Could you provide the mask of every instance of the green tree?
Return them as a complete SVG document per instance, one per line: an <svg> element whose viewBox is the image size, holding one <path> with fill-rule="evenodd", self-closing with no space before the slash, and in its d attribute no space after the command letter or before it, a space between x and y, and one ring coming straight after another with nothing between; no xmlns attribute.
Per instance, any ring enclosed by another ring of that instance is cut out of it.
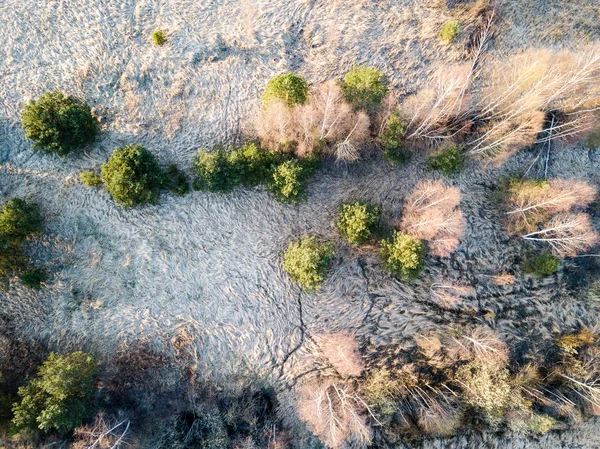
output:
<svg viewBox="0 0 600 449"><path fill-rule="evenodd" d="M306 103L308 96L308 85L305 79L301 76L291 73L286 73L274 77L269 80L261 97L263 106L267 106L274 101L281 101L290 107L300 104Z"/></svg>
<svg viewBox="0 0 600 449"><path fill-rule="evenodd" d="M194 183L194 187L199 190L206 190L212 192L226 192L231 190L236 184L235 178L225 150L222 146L218 145L211 151L204 149L199 149L195 159L193 169L198 176Z"/></svg>
<svg viewBox="0 0 600 449"><path fill-rule="evenodd" d="M440 38L444 41L451 44L459 33L460 29L458 22L455 19L444 24L439 34Z"/></svg>
<svg viewBox="0 0 600 449"><path fill-rule="evenodd" d="M387 78L383 73L376 69L371 67L360 66L352 69L345 76L342 86L345 96L347 102L354 106L355 109L364 109L369 110L381 103L388 90L389 83Z"/></svg>
<svg viewBox="0 0 600 449"><path fill-rule="evenodd" d="M314 236L310 236L290 243L284 254L283 267L293 281L309 292L318 290L324 280L327 269L334 256L334 249L332 245L327 243L322 243Z"/></svg>
<svg viewBox="0 0 600 449"><path fill-rule="evenodd" d="M549 252L545 252L540 254L536 254L528 257L524 260L521 266L524 272L533 274L539 277L548 276L555 272L560 267L560 260L551 253Z"/></svg>
<svg viewBox="0 0 600 449"><path fill-rule="evenodd" d="M114 150L107 163L103 164L101 171L101 178L112 198L120 204L127 207L156 201L160 195L159 191L164 179L161 169L153 155L141 145L130 145Z"/></svg>
<svg viewBox="0 0 600 449"><path fill-rule="evenodd" d="M427 164L429 169L442 171L446 176L450 176L460 171L464 164L464 155L461 147L456 145L438 152L427 159Z"/></svg>
<svg viewBox="0 0 600 449"><path fill-rule="evenodd" d="M29 237L40 233L43 229L43 222L38 204L33 203L29 203L17 197L6 202L3 206L0 215L0 236L7 242L13 244L17 244Z"/></svg>
<svg viewBox="0 0 600 449"><path fill-rule="evenodd" d="M21 400L13 405L13 423L16 428L47 431L54 429L64 432L70 431L79 425L92 414L97 387L97 376L98 372L97 363L92 355L81 352L75 352L70 354L60 355L52 353L38 370L37 376L30 381L26 386L19 388L18 395Z"/></svg>
<svg viewBox="0 0 600 449"><path fill-rule="evenodd" d="M366 243L371 237L375 228L379 215L379 209L367 203L358 201L351 204L344 204L339 207L338 218L336 225L341 235L347 239L349 243L356 244Z"/></svg>
<svg viewBox="0 0 600 449"><path fill-rule="evenodd" d="M425 247L423 242L410 236L410 235L395 231L391 239L381 241L381 254L388 271L402 279L407 280L412 280L417 278L422 270L424 265L424 259Z"/></svg>
<svg viewBox="0 0 600 449"><path fill-rule="evenodd" d="M56 90L44 94L37 100L31 100L24 108L21 114L22 124L26 137L33 140L33 147L65 157L69 152L83 147L94 141L98 132L98 121L93 115L89 106L73 97L64 95L61 91Z"/></svg>
<svg viewBox="0 0 600 449"><path fill-rule="evenodd" d="M410 153L405 149L404 140L404 136L406 132L407 126L405 122L401 120L399 114L393 113L388 120L383 130L380 135L380 138L384 148L384 157L390 162L397 165L401 165L407 162L410 158Z"/></svg>

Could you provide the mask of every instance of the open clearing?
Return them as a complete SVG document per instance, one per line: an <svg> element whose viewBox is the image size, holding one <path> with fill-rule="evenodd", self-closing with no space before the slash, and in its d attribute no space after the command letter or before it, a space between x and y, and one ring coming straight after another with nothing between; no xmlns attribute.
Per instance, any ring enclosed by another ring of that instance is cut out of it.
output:
<svg viewBox="0 0 600 449"><path fill-rule="evenodd" d="M374 160L358 166L328 166L315 175L306 205L283 206L262 189L238 190L226 195L194 192L182 198L165 193L157 205L131 210L120 209L104 191L86 188L77 181L80 170L103 163L116 146L142 142L163 164L176 163L187 170L198 148L218 142L240 142L258 108L261 89L272 75L293 69L315 84L341 75L357 63L369 63L390 75L393 86L400 96L416 88L438 63L460 59L460 46L441 47L436 34L450 12L425 6L422 1L253 1L131 0L39 1L5 0L0 5L2 54L0 96L0 198L4 201L17 195L38 202L46 218L46 235L32 245L32 258L54 274L41 293L15 285L0 297L0 307L24 339L43 341L51 349L82 348L107 358L138 340L158 351L171 351L174 338L186 332L197 344L198 369L216 377L251 371L291 384L314 366L304 363L314 334L344 330L353 331L366 351L391 351L397 345L410 345L415 335L453 323L483 323L494 327L514 350L524 337L537 342L593 318L585 303L573 301L564 293L561 275L496 287L491 278L515 265L513 241L504 234L491 196L494 183L500 176L528 166L535 155L523 151L497 170L472 160L452 183L460 188L467 227L460 247L449 259L428 259L423 277L409 286L387 276L375 252L354 252L337 238L333 222L338 205L344 200L363 199L383 204L391 219L399 216L403 198L421 178L436 177L426 170L423 157L416 155L410 165L398 168ZM25 102L54 87L85 99L102 119L102 137L85 153L61 159L34 151L23 136L18 114ZM530 45L569 44L583 35L598 39L598 6L592 0L579 2L578 14L568 26L568 11L560 11L563 35L554 37L538 30L564 1L507 2L495 51L512 50ZM336 258L323 289L314 295L302 294L280 268L281 253L288 240L310 232L337 241ZM509 440L477 443L463 438L430 447L599 447L600 437L590 424L566 434L545 436L537 443ZM600 172L600 151L556 145L549 164L551 176L586 178L597 184ZM437 307L429 297L430 284L440 277L473 284L476 293L450 312ZM159 27L167 33L167 44L161 48L151 45L150 34ZM539 24L515 26L523 17L536 17L541 4Z"/></svg>

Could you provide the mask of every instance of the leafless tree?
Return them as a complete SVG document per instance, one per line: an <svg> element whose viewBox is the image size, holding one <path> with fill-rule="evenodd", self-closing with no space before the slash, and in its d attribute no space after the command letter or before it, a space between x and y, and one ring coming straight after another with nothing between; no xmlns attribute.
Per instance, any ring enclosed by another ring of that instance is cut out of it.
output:
<svg viewBox="0 0 600 449"><path fill-rule="evenodd" d="M323 379L323 380L307 383L300 387L297 394L298 411L302 420L306 422L311 431L320 438L323 443L334 449L340 448L347 442L351 441L359 447L365 447L371 442L371 432L366 422L365 415L368 411L367 405L349 386L342 382L337 382L333 379Z"/></svg>
<svg viewBox="0 0 600 449"><path fill-rule="evenodd" d="M312 152L317 148L328 147L336 156L340 160L350 161L358 159L358 152L361 144L369 135L369 129L370 123L367 114L361 111L356 112L345 100L342 90L334 81L329 81L311 90L308 103L290 108L282 103L275 103L260 112L257 124L257 133L263 145L268 148L277 151L287 147L292 141L295 145L297 155L304 155Z"/></svg>
<svg viewBox="0 0 600 449"><path fill-rule="evenodd" d="M75 442L71 446L72 449L118 449L128 444L125 438L128 434L130 429L130 420L126 418L117 420L115 419L107 419L102 411L96 417L93 423L80 427L74 431Z"/></svg>
<svg viewBox="0 0 600 449"><path fill-rule="evenodd" d="M546 113L553 111L560 111L573 115L586 113L600 106L600 45L595 45L575 51L530 50L520 54L488 63L481 73L481 81L476 92L475 121L485 123L481 134L470 142L470 153L493 157L506 156L519 148L535 142L537 134L542 130ZM565 137L575 133L581 132L583 124L576 116L554 126L553 138Z"/></svg>
<svg viewBox="0 0 600 449"><path fill-rule="evenodd" d="M534 231L541 222L556 214L569 212L575 206L584 207L593 201L596 195L596 189L583 180L571 180L555 179L542 184L536 182L524 181L511 187L508 197L508 208L507 215L509 220L508 227L511 232L520 232L524 229L527 233Z"/></svg>
<svg viewBox="0 0 600 449"><path fill-rule="evenodd" d="M447 256L455 249L464 232L464 218L459 208L460 198L460 192L457 187L446 187L442 181L421 181L406 198L402 218L400 225L401 229L416 238L428 240L432 254L443 256Z"/></svg>
<svg viewBox="0 0 600 449"><path fill-rule="evenodd" d="M364 368L360 354L358 344L354 336L344 332L334 333L321 335L316 338L323 354L340 375L345 376L360 376Z"/></svg>
<svg viewBox="0 0 600 449"><path fill-rule="evenodd" d="M530 241L548 244L557 257L573 257L578 253L586 250L597 242L598 236L591 225L589 215L582 213L565 213L557 215L553 218L541 229L522 236L523 239Z"/></svg>

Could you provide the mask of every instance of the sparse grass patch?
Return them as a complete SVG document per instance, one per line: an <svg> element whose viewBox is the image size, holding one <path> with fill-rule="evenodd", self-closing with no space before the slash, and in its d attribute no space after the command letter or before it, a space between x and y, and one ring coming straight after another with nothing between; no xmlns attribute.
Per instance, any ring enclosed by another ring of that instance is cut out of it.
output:
<svg viewBox="0 0 600 449"><path fill-rule="evenodd" d="M351 69L345 76L342 85L346 101L356 109L371 110L380 104L388 90L389 83L387 77L381 72L375 68L362 66Z"/></svg>
<svg viewBox="0 0 600 449"><path fill-rule="evenodd" d="M404 280L413 280L417 278L423 269L424 263L425 246L423 242L399 231L395 231L391 239L381 241L381 254L384 262L389 272Z"/></svg>
<svg viewBox="0 0 600 449"><path fill-rule="evenodd" d="M427 165L429 169L442 171L446 176L450 176L460 171L464 164L465 157L461 147L456 145L451 147L437 152L428 158Z"/></svg>
<svg viewBox="0 0 600 449"><path fill-rule="evenodd" d="M158 30L152 33L152 39L155 45L159 46L163 46L166 42L166 38L164 33L162 30Z"/></svg>
<svg viewBox="0 0 600 449"><path fill-rule="evenodd" d="M98 121L93 115L88 105L71 96L66 96L59 90L45 93L36 100L31 100L23 109L21 115L22 125L25 132L25 137L32 140L34 148L57 154L63 157L72 151L79 149L93 142L98 132Z"/></svg>
<svg viewBox="0 0 600 449"><path fill-rule="evenodd" d="M338 212L338 218L336 225L341 235L345 238L352 244L361 244L366 242L372 237L379 215L380 211L377 207L365 202L357 202L341 205Z"/></svg>
<svg viewBox="0 0 600 449"><path fill-rule="evenodd" d="M560 260L551 253L549 252L544 252L544 253L532 255L526 258L523 262L521 266L524 272L535 275L539 277L548 276L555 272L560 267Z"/></svg>
<svg viewBox="0 0 600 449"><path fill-rule="evenodd" d="M269 80L261 97L263 106L266 106L275 101L280 101L289 107L306 103L308 96L308 84L303 77L292 73L286 73L274 77Z"/></svg>
<svg viewBox="0 0 600 449"><path fill-rule="evenodd" d="M318 290L324 281L327 269L334 256L334 249L331 244L320 242L315 235L291 242L285 252L283 262L283 267L293 281L298 284L307 291L312 292Z"/></svg>
<svg viewBox="0 0 600 449"><path fill-rule="evenodd" d="M458 22L459 21L453 20L444 24L442 28L439 33L440 39L448 43L452 43L455 39L459 33L460 29Z"/></svg>
<svg viewBox="0 0 600 449"><path fill-rule="evenodd" d="M163 179L163 174L154 156L140 144L118 148L113 152L108 161L102 166L101 173L102 180L107 190L115 201L126 207L132 207L136 205L155 202L159 197Z"/></svg>

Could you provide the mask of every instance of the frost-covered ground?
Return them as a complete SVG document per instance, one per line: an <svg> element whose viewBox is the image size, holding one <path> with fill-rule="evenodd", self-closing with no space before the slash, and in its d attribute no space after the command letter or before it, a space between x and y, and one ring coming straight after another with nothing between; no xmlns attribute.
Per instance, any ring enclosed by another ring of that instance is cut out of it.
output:
<svg viewBox="0 0 600 449"><path fill-rule="evenodd" d="M399 217L403 196L423 177L436 177L424 169L424 156L416 155L409 167L395 168L374 160L350 167L326 167L315 176L306 205L282 206L263 190L237 190L227 195L194 192L182 198L165 194L157 205L127 211L115 205L104 192L87 188L77 182L79 170L103 163L115 146L141 142L165 164L175 162L187 169L198 147L221 141L239 142L257 109L260 92L269 76L294 69L313 83L337 77L359 62L374 65L388 73L399 96L417 87L438 62L459 60L462 48L439 46L437 30L450 16L446 10L427 7L424 1L286 1L113 0L41 1L6 0L0 3L0 56L0 200L21 196L39 202L46 217L46 235L32 245L31 257L54 274L41 293L15 286L0 298L0 307L25 339L40 339L52 349L85 348L107 358L123 347L142 340L158 351L169 351L179 335L190 335L198 348L199 366L207 375L227 375L245 370L280 377L288 383L312 368L307 362L313 334L344 329L357 333L366 354L410 344L414 335L454 323L486 324L498 330L515 349L524 338L537 343L592 319L587 306L564 295L562 273L541 281L519 277L514 285L494 287L491 276L512 269L519 246L501 231L500 215L490 196L497 177L529 165L534 155L523 153L498 170L472 161L453 183L460 187L467 228L461 245L449 259L428 259L424 276L412 285L402 284L385 274L375 251L351 249L337 237L332 223L340 201L365 198L381 204L391 221ZM84 98L101 118L104 129L99 140L82 154L60 159L33 151L21 134L18 113L26 101L54 87ZM566 44L578 39L583 28L588 38L598 38L598 30L589 19L599 12L594 0L571 2L578 15L557 12L562 1L505 1L495 52L548 44L557 38L540 31L541 24L560 18ZM337 255L324 288L316 295L301 293L280 269L280 255L289 239L311 232L336 241ZM533 442L464 439L446 443L434 442L431 447L582 447L599 447L598 433L582 430ZM597 182L600 171L600 152L556 145L552 152L550 176L584 177ZM452 311L441 310L429 297L430 284L441 277L471 284L477 292ZM151 44L150 35L157 28L166 31L167 43L162 49ZM520 19L534 17L529 28Z"/></svg>

